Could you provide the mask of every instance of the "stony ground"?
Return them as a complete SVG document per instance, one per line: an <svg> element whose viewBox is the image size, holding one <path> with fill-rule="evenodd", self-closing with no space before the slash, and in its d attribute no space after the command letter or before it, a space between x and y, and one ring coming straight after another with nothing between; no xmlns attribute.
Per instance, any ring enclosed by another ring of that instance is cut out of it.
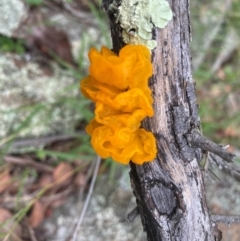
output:
<svg viewBox="0 0 240 241"><path fill-rule="evenodd" d="M108 177L101 176L97 179L95 190L82 226L79 231L79 235L77 241L138 241L146 241L146 236L142 229L141 222L139 216L131 223L126 221L127 214L135 207L135 201L129 183L128 170L127 168L119 172L118 182L112 183L108 181ZM207 199L211 213L230 215L235 215L240 214L240 187L239 182L227 174L216 168L214 172L220 180L210 175L207 179L206 184ZM77 195L70 197L67 203L63 206L57 209L51 217L46 219L42 228L46 235L46 241L65 241L70 237L74 229L74 225L79 217L80 213L79 208L84 204L78 200L78 195ZM221 223L217 225L224 235L222 241L240 241L240 224L232 224L230 225Z"/></svg>
<svg viewBox="0 0 240 241"><path fill-rule="evenodd" d="M28 54L22 56L8 53L0 55L0 85L1 97L0 108L2 112L0 116L0 139L5 140L11 128L18 128L18 124L28 116L29 112L10 112L7 110L38 103L39 99L49 106L43 110L40 115L37 115L21 133L20 137L46 135L61 132L72 132L81 117L81 113L77 112L75 108L70 109L67 105L58 105L59 98L66 98L70 96L74 99L78 99L78 79L71 74L68 69L60 67L57 63L44 56L48 63L39 61L38 53ZM126 216L135 206L135 200L130 185L127 168L118 167L114 177L111 181L106 173L99 175L83 224L80 228L77 241L145 241L146 237L142 229L140 218L138 217L131 223L126 222ZM49 3L42 8L33 10L26 22L13 34L17 37L25 37L30 29L33 34L29 38L29 48L33 43L31 39L44 33L43 29L39 27L36 21L42 22L47 19L59 30L64 31L69 38L71 54L76 63L80 49L86 57L88 49L92 46L99 47L106 43L104 35L95 18L89 11L75 11L73 7L63 12ZM84 196L79 193L71 194L65 203L49 214L42 225L35 230L37 241L67 241L71 236L81 212L88 191L86 188ZM211 178L207 178L206 183L207 198L211 212L229 215L235 215L240 214L240 187L239 182L217 168L214 171L220 180L210 175ZM210 8L203 7L199 9L206 14L202 14L201 24L205 24L207 31L204 35L200 30L193 33L199 44L193 45L194 68L204 61L204 57L201 53L208 51L211 36L207 33L216 31L223 16L213 15ZM240 241L240 225L219 224L219 228L223 231L223 241ZM23 7L20 0L5 0L1 3L12 2L12 7L21 6L15 9L23 11L16 14L17 22L22 16L25 20L27 8ZM0 7L0 30L2 34L12 35L17 25L11 21L8 29L1 28L2 18ZM80 62L85 72L88 64L87 57ZM215 62L212 68L219 67L219 62ZM234 47L237 41L226 46ZM68 85L77 87L66 90ZM228 6L223 5L223 13ZM215 0L212 5L220 4ZM43 42L41 46L45 46L47 42ZM239 107L235 105L236 113ZM207 24L210 18L211 25ZM198 47L203 46L204 51ZM229 107L226 112L233 109ZM212 31L214 25L217 28ZM197 1L192 4L198 5ZM76 1L77 3L87 1ZM109 31L107 34L109 40ZM52 40L48 43L56 41Z"/></svg>

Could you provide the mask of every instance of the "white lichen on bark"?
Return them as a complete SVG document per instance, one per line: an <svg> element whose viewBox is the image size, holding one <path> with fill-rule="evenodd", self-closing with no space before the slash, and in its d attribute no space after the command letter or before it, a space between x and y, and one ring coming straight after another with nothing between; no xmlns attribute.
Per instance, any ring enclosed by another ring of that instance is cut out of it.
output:
<svg viewBox="0 0 240 241"><path fill-rule="evenodd" d="M118 8L118 13L117 20L119 21L120 25L123 29L122 34L123 39L126 44L139 44L144 45L151 50L155 48L157 44L155 40L152 39L152 29L155 27L164 28L172 18L172 12L168 2L165 0L145 0L141 1L137 0L123 0Z"/></svg>

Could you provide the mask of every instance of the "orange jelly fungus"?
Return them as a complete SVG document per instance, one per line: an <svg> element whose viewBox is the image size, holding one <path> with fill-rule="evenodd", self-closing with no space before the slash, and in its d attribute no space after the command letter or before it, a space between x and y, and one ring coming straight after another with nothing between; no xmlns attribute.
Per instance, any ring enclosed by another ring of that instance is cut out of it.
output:
<svg viewBox="0 0 240 241"><path fill-rule="evenodd" d="M152 67L150 59L150 52L145 46L137 45L128 45L120 50L119 56L103 46L100 52L93 48L90 49L89 56L90 62L89 75L80 82L80 87L83 95L96 103L95 113L95 117L86 128L87 133L91 135L91 143L97 154L104 158L110 157L117 162L124 164L128 164L130 160L137 164L142 164L145 162L152 161L155 157L157 152L155 139L152 133L140 128L141 122L147 116L151 117L153 114L151 91L148 86L148 80L152 73Z"/></svg>

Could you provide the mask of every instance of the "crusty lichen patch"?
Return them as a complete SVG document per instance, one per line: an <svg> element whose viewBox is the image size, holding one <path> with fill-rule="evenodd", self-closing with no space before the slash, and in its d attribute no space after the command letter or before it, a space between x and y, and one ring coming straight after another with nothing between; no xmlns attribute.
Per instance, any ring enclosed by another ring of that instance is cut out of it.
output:
<svg viewBox="0 0 240 241"><path fill-rule="evenodd" d="M27 13L27 9L24 4L23 1L19 0L0 0L0 33L7 36L11 37L20 24L27 16L26 11Z"/></svg>
<svg viewBox="0 0 240 241"><path fill-rule="evenodd" d="M172 18L172 12L170 8L169 3L165 0L141 0L143 1L135 0L123 0L118 8L117 20L118 20L120 24L123 29L122 35L123 39L126 44L139 44L144 45L151 50L155 48L157 43L152 38L152 30L154 26L160 28L164 28L167 24Z"/></svg>
<svg viewBox="0 0 240 241"><path fill-rule="evenodd" d="M51 68L53 73L50 77L36 62L25 62L23 57L12 54L5 54L0 56L0 104L0 141L10 135L17 132L17 136L23 137L30 136L48 135L48 134L68 132L74 131L74 126L83 116L77 105L83 103L79 100L78 87L78 80L73 78L71 74L68 70L64 70L60 68L54 63ZM76 103L76 106L73 106L72 102Z"/></svg>

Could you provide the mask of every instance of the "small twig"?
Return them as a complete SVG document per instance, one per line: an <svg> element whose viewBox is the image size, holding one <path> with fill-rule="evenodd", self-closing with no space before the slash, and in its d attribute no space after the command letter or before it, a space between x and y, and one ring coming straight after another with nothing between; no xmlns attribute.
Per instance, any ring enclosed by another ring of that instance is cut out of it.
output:
<svg viewBox="0 0 240 241"><path fill-rule="evenodd" d="M60 193L54 194L49 196L43 197L45 196L41 197L41 200L43 204L44 204L42 212L45 213L48 207L54 202L59 200L64 201L64 198L72 192L73 188L74 187L69 187L69 188L65 190Z"/></svg>
<svg viewBox="0 0 240 241"><path fill-rule="evenodd" d="M26 147L34 147L45 146L53 142L58 141L64 141L69 140L75 138L79 135L83 135L86 133L82 131L80 131L75 134L71 135L58 135L52 136L42 137L27 139L20 139L12 142L10 146L13 149L18 149ZM0 145L0 149L2 149L5 147L5 143L4 145Z"/></svg>
<svg viewBox="0 0 240 241"><path fill-rule="evenodd" d="M74 241L76 241L79 230L83 220L89 204L90 200L94 187L96 179L100 164L101 160L101 158L102 157L98 156L97 157L96 163L93 175L90 186L88 194L85 202L80 216L78 220L77 225L74 232L73 237L71 240Z"/></svg>
<svg viewBox="0 0 240 241"><path fill-rule="evenodd" d="M35 235L35 233L33 229L28 223L27 219L25 217L25 221L24 219L25 223L24 221L26 228L27 226L27 228L31 241L38 241Z"/></svg>
<svg viewBox="0 0 240 241"><path fill-rule="evenodd" d="M15 195L16 196L5 196L1 197L1 207L3 207L9 209L14 209L15 206L16 208L16 204L18 201L18 205L22 206L20 207L24 206L32 200L35 196L33 195L26 195L22 196L19 200L19 197Z"/></svg>
<svg viewBox="0 0 240 241"><path fill-rule="evenodd" d="M127 221L130 222L134 221L134 220L137 216L138 214L139 216L139 212L138 207L135 207L127 216Z"/></svg>
<svg viewBox="0 0 240 241"><path fill-rule="evenodd" d="M18 201L20 206L24 206L28 203L34 198L36 197L39 190L35 193L37 194L26 195L22 196L19 200L19 197L15 196L3 196L1 199L1 206L9 209L13 209L16 205L16 204ZM70 187L65 190L59 193L41 197L41 200L47 205L57 200L63 199L63 198L67 196L73 191L73 187Z"/></svg>
<svg viewBox="0 0 240 241"><path fill-rule="evenodd" d="M202 149L202 150L211 152L220 157L225 161L228 162L233 162L233 160L235 157L235 155L226 151L226 149L219 145L211 141L205 137L198 131L197 130L193 130L191 134L186 135L188 141L191 145Z"/></svg>
<svg viewBox="0 0 240 241"><path fill-rule="evenodd" d="M238 35L234 29L232 28L231 27L227 34L219 54L218 55L212 67L211 68L211 73L215 73L222 65L227 60L228 60L238 47L239 43L239 39Z"/></svg>
<svg viewBox="0 0 240 241"><path fill-rule="evenodd" d="M226 16L226 15L231 8L233 0L227 0L223 6L223 12L221 17L216 24L207 35L205 39L204 44L202 51L198 55L193 62L193 68L194 70L198 69L204 60L207 54L209 49L212 45L213 41L215 40L217 35L221 29L221 27L225 20Z"/></svg>
<svg viewBox="0 0 240 241"><path fill-rule="evenodd" d="M85 25L87 23L91 25L93 24L93 22L90 14L88 13L86 13L82 11L78 11L75 9L71 7L71 5L65 2L62 2L64 8L72 15L77 18L81 20L82 23L84 20Z"/></svg>
<svg viewBox="0 0 240 241"><path fill-rule="evenodd" d="M221 182L222 181L210 168L209 171L217 180Z"/></svg>
<svg viewBox="0 0 240 241"><path fill-rule="evenodd" d="M55 1L51 0L53 1L43 1L42 4L46 6L46 7L51 9L52 10L57 11L55 12L59 12L61 9L58 5L57 7Z"/></svg>
<svg viewBox="0 0 240 241"><path fill-rule="evenodd" d="M210 160L209 161L210 157L211 153L210 154L207 150L204 166L204 170L203 168L204 172L204 177L205 179L205 175L208 174L209 171L214 177L220 181L222 180L209 168ZM210 178L211 178L209 174L208 176Z"/></svg>
<svg viewBox="0 0 240 241"><path fill-rule="evenodd" d="M4 156L3 158L5 162L18 165L24 166L28 166L32 167L41 172L43 172L52 173L54 169L51 167L45 164L36 162L35 161L31 159L27 159L11 156Z"/></svg>
<svg viewBox="0 0 240 241"><path fill-rule="evenodd" d="M86 189L87 183L88 185L89 180L93 174L94 170L95 164L96 163L92 162L90 167L88 169L87 175L86 175L84 183L81 187L79 191L77 202L78 203L80 204L76 207L77 212L81 210L82 206L81 204L83 203L84 192ZM70 223L71 228L70 226L68 229L68 234L64 235L67 237L71 237L73 232L71 231L74 230L74 227L71 227L73 226L75 226L74 221Z"/></svg>
<svg viewBox="0 0 240 241"><path fill-rule="evenodd" d="M211 163L216 164L219 168L224 170L227 174L229 174L234 177L237 181L240 181L240 170L237 166L230 163L223 162L225 161L223 160L217 156L211 153L209 157L210 157L209 159Z"/></svg>
<svg viewBox="0 0 240 241"><path fill-rule="evenodd" d="M204 159L203 170L203 174L205 180L205 177L209 169L208 166L209 168L209 152L207 151L204 155Z"/></svg>
<svg viewBox="0 0 240 241"><path fill-rule="evenodd" d="M91 178L92 174L94 171L95 164L93 161L92 165L88 168L87 176L86 174L85 180L83 185L80 189L78 197L78 201L80 204L83 200L83 196L85 195L83 195L89 180Z"/></svg>
<svg viewBox="0 0 240 241"><path fill-rule="evenodd" d="M206 155L205 158L204 169L205 173L208 169L209 165L209 152L207 151L205 155Z"/></svg>
<svg viewBox="0 0 240 241"><path fill-rule="evenodd" d="M211 215L210 218L211 216L211 221L214 222L220 222L229 224L232 223L239 223L240 221L240 216L235 216L219 215Z"/></svg>
<svg viewBox="0 0 240 241"><path fill-rule="evenodd" d="M66 197L73 191L73 187L70 187L65 190L59 193L48 196L42 197L41 199L44 204L47 205L55 201L64 199Z"/></svg>
<svg viewBox="0 0 240 241"><path fill-rule="evenodd" d="M16 241L23 241L19 236L15 234L14 229L14 228L16 224L13 225L13 226L6 229L6 228L5 226L3 230L4 231L6 230L7 232L7 233L4 238L3 241L15 240ZM2 233L2 228L1 231Z"/></svg>
<svg viewBox="0 0 240 241"><path fill-rule="evenodd" d="M10 232L4 237L3 241L8 241L13 239L14 237L14 240L19 241L24 241L14 233L12 231L10 234Z"/></svg>

